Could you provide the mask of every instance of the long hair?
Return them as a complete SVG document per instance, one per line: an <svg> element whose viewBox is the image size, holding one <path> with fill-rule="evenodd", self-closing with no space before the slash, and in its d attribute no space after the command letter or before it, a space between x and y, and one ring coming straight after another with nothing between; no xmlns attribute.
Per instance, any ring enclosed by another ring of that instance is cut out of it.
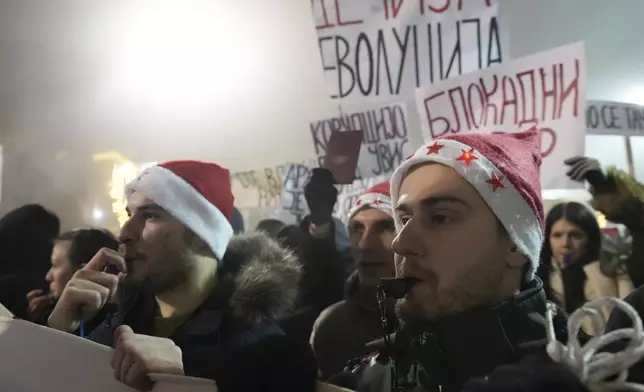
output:
<svg viewBox="0 0 644 392"><path fill-rule="evenodd" d="M553 225L560 220L564 219L572 223L584 232L588 240L586 246L585 252L575 264L569 266L562 270L562 278L564 286L564 303L559 305L563 306L567 312L571 312L581 306L585 301L584 289L586 278L583 268L586 264L599 259L601 248L601 230L593 212L583 204L575 202L557 204L551 209L546 218L545 238L540 257L540 264L537 274L543 282L547 297L551 302L555 300L550 283L550 275L552 271L552 258L553 254L550 242L550 237Z"/></svg>

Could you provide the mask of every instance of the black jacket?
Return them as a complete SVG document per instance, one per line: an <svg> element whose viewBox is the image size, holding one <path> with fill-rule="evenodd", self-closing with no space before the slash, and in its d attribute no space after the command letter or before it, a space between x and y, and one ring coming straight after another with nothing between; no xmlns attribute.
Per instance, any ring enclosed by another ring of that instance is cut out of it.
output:
<svg viewBox="0 0 644 392"><path fill-rule="evenodd" d="M351 369L352 377L343 374L330 381L363 392L388 392L392 390L392 375L397 374L398 391L441 391L445 392L460 391L469 380L485 376L499 366L516 363L530 354L537 353L545 348L546 330L545 324L546 302L542 282L536 277L517 295L497 307L476 309L425 326L401 327L391 339L393 343L388 356L381 343L379 352L361 361ZM567 338L567 317L563 311L557 311L554 322L558 339L565 342ZM389 357L393 358L390 364Z"/></svg>
<svg viewBox="0 0 644 392"><path fill-rule="evenodd" d="M257 343L263 338L283 334L275 321L294 306L297 296L297 286L300 274L300 265L290 252L284 250L262 233L233 237L225 254L219 274L220 278L213 293L170 338L182 349L184 369L188 376L219 379L226 357L234 355L235 350ZM155 312L155 300L153 296L140 293L123 295L118 312L93 331L89 337L93 341L112 347L114 330L121 325L129 325L136 333L151 334Z"/></svg>
<svg viewBox="0 0 644 392"><path fill-rule="evenodd" d="M609 332L624 328L633 328L633 324L628 315L619 308L615 308L612 312L605 328L607 332ZM640 286L624 299L624 300L636 310L640 318L644 321L644 286ZM637 383L644 384L644 359L630 367L628 375L628 381ZM622 350L627 346L627 342L617 342L609 347L608 351L615 352Z"/></svg>

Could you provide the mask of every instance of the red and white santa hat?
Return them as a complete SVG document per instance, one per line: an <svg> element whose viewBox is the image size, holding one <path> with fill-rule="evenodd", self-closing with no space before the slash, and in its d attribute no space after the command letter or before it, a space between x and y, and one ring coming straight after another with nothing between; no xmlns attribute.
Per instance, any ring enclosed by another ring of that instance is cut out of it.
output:
<svg viewBox="0 0 644 392"><path fill-rule="evenodd" d="M369 207L377 209L383 212L389 216L393 217L392 205L390 191L390 184L388 181L379 183L366 190L358 199L349 212L348 217L349 222L357 212L365 208Z"/></svg>
<svg viewBox="0 0 644 392"><path fill-rule="evenodd" d="M469 134L449 136L437 140L420 148L396 169L391 179L391 187L392 203L396 205L402 180L411 167L428 162L436 162L452 168L465 178L478 192L504 226L519 251L530 259L532 265L531 274L535 272L539 262L544 233L544 215L541 197L540 174L539 168L541 163L540 140L540 133L533 129L525 132L510 134ZM400 220L394 218L398 232L402 227Z"/></svg>
<svg viewBox="0 0 644 392"><path fill-rule="evenodd" d="M228 170L212 163L188 160L166 162L151 166L145 169L137 178L126 185L125 190L126 196L135 191L140 191L181 222L203 240L212 250L218 261L221 261L226 250L229 242L233 235L232 221L234 198L231 191L230 174Z"/></svg>

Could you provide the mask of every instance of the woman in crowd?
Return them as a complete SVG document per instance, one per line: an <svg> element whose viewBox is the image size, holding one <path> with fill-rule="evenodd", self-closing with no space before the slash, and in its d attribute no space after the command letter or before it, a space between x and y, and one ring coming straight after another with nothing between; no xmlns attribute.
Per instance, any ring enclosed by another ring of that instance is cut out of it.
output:
<svg viewBox="0 0 644 392"><path fill-rule="evenodd" d="M71 279L75 272L82 268L101 248L106 248L118 250L118 243L114 235L107 230L95 229L79 229L69 231L56 238L51 255L51 266L45 277L46 281L49 282L49 294L39 289L33 290L26 295L29 302L29 319L40 324L45 324L55 302L60 296L67 282Z"/></svg>
<svg viewBox="0 0 644 392"><path fill-rule="evenodd" d="M538 275L543 280L547 298L563 307L570 314L586 302L608 296L623 298L632 291L632 284L626 275L606 276L600 268L601 232L596 218L592 211L582 204L574 202L557 204L548 214L546 220L545 243L541 253L541 261ZM593 334L592 325L585 325L586 332ZM611 309L604 309L607 318Z"/></svg>
<svg viewBox="0 0 644 392"><path fill-rule="evenodd" d="M0 266L0 302L13 314L18 318L26 318L28 309L26 294L33 289L46 289L47 283L44 278L47 271L54 240L59 234L60 222L58 216L37 204L28 204L13 210L0 219L0 248L2 252Z"/></svg>

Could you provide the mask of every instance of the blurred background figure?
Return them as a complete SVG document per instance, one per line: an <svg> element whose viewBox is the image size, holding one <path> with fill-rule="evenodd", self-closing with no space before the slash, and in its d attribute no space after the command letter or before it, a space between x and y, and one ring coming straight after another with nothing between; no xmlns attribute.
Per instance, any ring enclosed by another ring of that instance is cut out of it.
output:
<svg viewBox="0 0 644 392"><path fill-rule="evenodd" d="M26 296L29 291L36 289L47 291L47 284L45 277L50 265L50 260L54 239L59 235L60 223L58 216L38 204L28 204L7 213L0 221L0 248L2 252L0 266L0 302L18 318L27 318L28 303Z"/></svg>
<svg viewBox="0 0 644 392"><path fill-rule="evenodd" d="M241 234L245 232L245 225L243 216L239 210L235 207L233 210L233 214L231 224L232 225L234 234Z"/></svg>
<svg viewBox="0 0 644 392"><path fill-rule="evenodd" d="M277 239L280 232L286 225L285 223L277 219L264 219L257 224L255 231L259 231L263 232L268 236L273 239Z"/></svg>
<svg viewBox="0 0 644 392"><path fill-rule="evenodd" d="M26 296L29 302L28 315L29 320L45 325L48 317L56 301L60 296L67 283L75 273L91 260L101 248L107 248L118 251L118 241L112 233L106 230L91 228L68 231L56 238L51 255L51 266L45 277L49 285L49 292L39 289L31 290ZM87 326L87 331L91 331L91 326Z"/></svg>
<svg viewBox="0 0 644 392"><path fill-rule="evenodd" d="M602 244L602 235L596 217L590 209L582 204L574 202L557 204L547 215L546 222L545 243L542 250L540 266L538 272L539 277L543 280L547 297L570 313L582 306L585 302L595 300L607 296L623 298L632 291L632 285L627 275L617 273L613 276L608 276L602 272L600 261L600 252ZM584 325L586 332L593 334L592 325L589 323ZM611 309L605 309L605 314L607 318Z"/></svg>

